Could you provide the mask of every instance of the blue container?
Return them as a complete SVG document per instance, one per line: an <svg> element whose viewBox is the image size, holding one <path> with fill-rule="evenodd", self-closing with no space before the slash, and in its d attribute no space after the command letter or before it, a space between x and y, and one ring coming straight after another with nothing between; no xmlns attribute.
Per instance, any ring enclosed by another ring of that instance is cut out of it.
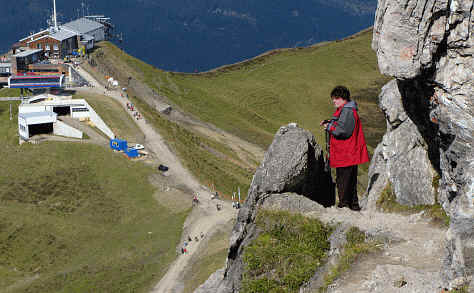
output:
<svg viewBox="0 0 474 293"><path fill-rule="evenodd" d="M126 153L129 158L135 158L139 156L138 150L131 148L127 150Z"/></svg>
<svg viewBox="0 0 474 293"><path fill-rule="evenodd" d="M125 140L115 139L111 139L110 142L110 148L118 151L122 151L126 152L128 149L127 141Z"/></svg>

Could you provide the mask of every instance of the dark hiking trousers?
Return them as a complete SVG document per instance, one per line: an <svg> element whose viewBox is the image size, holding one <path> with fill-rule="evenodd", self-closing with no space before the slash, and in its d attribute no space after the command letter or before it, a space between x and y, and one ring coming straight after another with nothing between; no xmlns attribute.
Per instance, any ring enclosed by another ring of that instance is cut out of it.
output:
<svg viewBox="0 0 474 293"><path fill-rule="evenodd" d="M339 203L338 207L348 207L352 209L356 209L359 208L357 192L357 172L358 168L356 164L352 166L344 167L340 167L336 168L336 182L338 193Z"/></svg>

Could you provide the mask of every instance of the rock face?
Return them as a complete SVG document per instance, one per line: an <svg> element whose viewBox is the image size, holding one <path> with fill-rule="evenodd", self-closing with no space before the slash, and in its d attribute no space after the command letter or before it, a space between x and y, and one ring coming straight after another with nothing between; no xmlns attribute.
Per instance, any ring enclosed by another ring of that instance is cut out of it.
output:
<svg viewBox="0 0 474 293"><path fill-rule="evenodd" d="M380 97L379 105L385 115L387 122L387 132L384 136L382 141L375 150L369 172L369 178L371 178L371 185L369 188L369 208L375 208L375 204L386 185L390 182L397 201L401 204L410 206L423 204L424 205L434 204L437 190L433 187L433 179L436 173L433 169L428 154L428 146L416 125L405 111L401 95L398 89L398 84L396 80L391 80L382 90Z"/></svg>
<svg viewBox="0 0 474 293"><path fill-rule="evenodd" d="M473 100L474 39L473 0L379 0L374 28L373 48L377 53L379 68L383 74L393 76L395 80L386 85L380 97L381 107L386 115L388 131L382 142L377 148L370 169L369 195L368 208L373 207L378 193L389 180L393 183L398 202L405 204L432 203L436 194L430 183L435 171L440 177L438 199L451 219L444 264L444 281L446 286L452 286L467 281L474 271L474 160L473 139L474 135Z"/></svg>
<svg viewBox="0 0 474 293"><path fill-rule="evenodd" d="M309 132L291 124L279 129L271 145L265 154L264 159L254 175L245 203L240 210L232 233L226 267L223 273L217 272L195 292L235 292L239 290L243 271L243 263L241 257L244 247L257 237L258 232L254 223L258 208L272 195L290 192L297 193L313 200L324 206L333 205L335 200L334 187L330 173L324 170L324 160L322 151L315 141L314 136ZM297 206L304 212L305 206ZM314 210L314 205L306 208ZM319 205L314 203L315 207Z"/></svg>

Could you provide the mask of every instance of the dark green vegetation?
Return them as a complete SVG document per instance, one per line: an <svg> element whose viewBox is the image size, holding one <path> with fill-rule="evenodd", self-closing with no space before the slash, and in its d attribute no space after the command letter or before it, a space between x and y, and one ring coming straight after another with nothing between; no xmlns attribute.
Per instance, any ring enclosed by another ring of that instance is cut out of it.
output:
<svg viewBox="0 0 474 293"><path fill-rule="evenodd" d="M329 98L330 91L336 84L345 84L351 89L352 95L359 104L361 116L370 151L374 149L385 131L385 119L376 104L381 86L388 80L378 72L375 55L370 48L372 32L367 31L346 40L298 49L276 50L257 58L241 63L220 68L211 72L199 74L178 74L160 70L126 54L110 43L104 41L92 56L100 69L101 74L95 73L96 77L103 79L103 75L112 75L123 84L128 84L128 77L132 77L132 84L137 85L136 81L142 82L159 94L166 97L176 106L200 119L256 144L266 149L271 142L274 134L279 127L290 122L298 122L301 127L311 130L320 145L324 145L323 131L319 128L319 122L330 117L334 110ZM169 132L173 134L172 142L183 145L182 150L176 148L179 155L196 176L204 183L213 182L218 185L225 181L233 183L220 187L225 194L230 192L234 183L241 183L241 180L229 179L224 178L232 171L220 162L230 159L220 156L216 157L215 152L202 152L206 147L190 151L189 144L182 141L201 141L203 137L190 139L185 137L198 137L186 125L163 127L162 122L154 125L161 131L167 132L166 128L180 128ZM359 167L359 194L364 193L367 183L367 175L368 163ZM129 94L137 97L136 105L143 107L139 100L152 105L151 99L138 91ZM193 162L200 156L207 156L206 162L215 161L203 166L203 162ZM217 176L206 177L205 172L216 172ZM242 170L237 174L230 174L234 178L241 178ZM158 122L167 116L151 118ZM219 166L226 169L225 173L218 171ZM195 155L188 152L200 152Z"/></svg>
<svg viewBox="0 0 474 293"><path fill-rule="evenodd" d="M412 207L399 204L396 200L396 197L394 193L390 181L382 192L376 204L378 208L385 212L407 214L412 214L424 211L425 213L424 215L432 219L433 223L446 227L448 227L450 220L449 218L440 204L437 199L435 205L417 205ZM433 180L433 186L437 189L438 182L440 178L437 175Z"/></svg>
<svg viewBox="0 0 474 293"><path fill-rule="evenodd" d="M244 253L244 261L246 269L242 283L243 287L242 292L298 292L301 285L312 277L318 267L324 263L330 246L328 239L331 232L331 228L322 224L319 220L306 218L298 214L290 214L286 212L279 212L260 210L256 220L257 227L261 230L261 234L254 240L252 244L246 247Z"/></svg>
<svg viewBox="0 0 474 293"><path fill-rule="evenodd" d="M38 145L25 144L18 146L16 112L14 121L9 120L8 103L0 102L0 139L3 151L0 173L0 287L10 292L146 292L158 281L175 257L175 247L180 238L182 226L187 213L175 214L158 204L153 197L155 190L147 180L154 170L138 162L133 162L101 146L69 143L45 142Z"/></svg>
<svg viewBox="0 0 474 293"><path fill-rule="evenodd" d="M332 267L329 272L324 279L324 286L319 289L319 293L326 292L329 285L331 284L345 272L349 270L350 266L360 257L374 251L378 250L376 241L366 241L365 234L356 227L352 227L346 234L346 238L347 242L344 246L342 253L337 264Z"/></svg>

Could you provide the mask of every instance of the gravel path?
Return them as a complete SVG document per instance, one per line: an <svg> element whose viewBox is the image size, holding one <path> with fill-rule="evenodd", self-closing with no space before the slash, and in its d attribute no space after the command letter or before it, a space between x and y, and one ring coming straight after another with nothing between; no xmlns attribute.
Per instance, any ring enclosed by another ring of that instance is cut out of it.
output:
<svg viewBox="0 0 474 293"><path fill-rule="evenodd" d="M127 111L132 117L145 136L145 146L147 151L155 154L159 162L169 167L166 175L170 177L173 181L185 186L190 190L199 194L200 205L196 206L188 217L184 225L183 240L189 235L193 237L202 234L207 235L211 235L217 227L230 221L236 217L237 211L233 209L230 202L218 201L222 206L221 210L217 212L216 205L216 200L212 200L212 195L208 188L200 184L194 177L181 163L174 153L169 149L161 135L150 125L143 119L137 120L133 117L133 113L127 110L126 105L129 101L121 96L119 91L108 91L87 72L80 67L76 70L94 87L90 88L81 88L81 90L89 91L99 94L104 94L118 101ZM180 254L170 267L165 275L151 292L157 293L161 292L165 293L177 292L181 292L182 288L181 275L188 264L192 255L198 254L201 249L201 242L192 241L187 247L188 252L185 256Z"/></svg>
<svg viewBox="0 0 474 293"><path fill-rule="evenodd" d="M401 292L421 292L426 293L441 292L441 275L442 257L445 244L446 229L433 225L428 218L423 217L421 213L408 216L397 214L392 214L369 210L365 210L361 212L354 212L347 209L340 209L333 207L318 213L310 213L306 215L316 217L327 223L346 223L355 226L371 235L384 235L392 241L385 246L382 253L364 258L353 265L349 273L345 274L331 286L328 292L333 293L356 292L378 292L382 293ZM395 284L402 280L406 282L403 286L399 287Z"/></svg>

